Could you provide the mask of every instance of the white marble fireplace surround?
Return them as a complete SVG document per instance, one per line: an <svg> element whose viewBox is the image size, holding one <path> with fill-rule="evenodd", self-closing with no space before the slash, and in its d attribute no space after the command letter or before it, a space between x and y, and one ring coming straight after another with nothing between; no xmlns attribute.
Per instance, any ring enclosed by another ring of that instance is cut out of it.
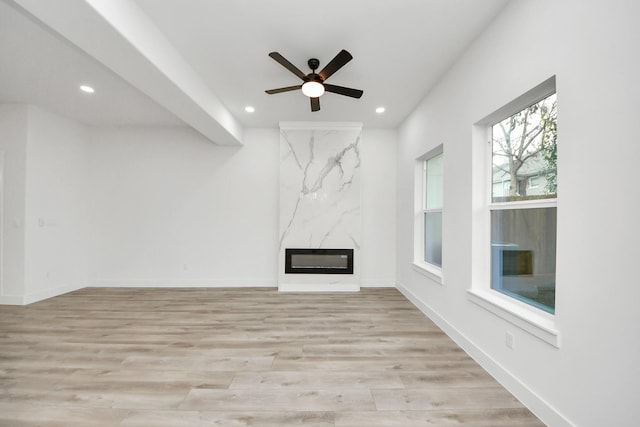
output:
<svg viewBox="0 0 640 427"><path fill-rule="evenodd" d="M361 228L360 199L360 142L362 130L361 123L320 123L280 122L280 151L279 276L279 291L358 291L360 287L360 250ZM285 248L354 249L354 274L284 274Z"/></svg>

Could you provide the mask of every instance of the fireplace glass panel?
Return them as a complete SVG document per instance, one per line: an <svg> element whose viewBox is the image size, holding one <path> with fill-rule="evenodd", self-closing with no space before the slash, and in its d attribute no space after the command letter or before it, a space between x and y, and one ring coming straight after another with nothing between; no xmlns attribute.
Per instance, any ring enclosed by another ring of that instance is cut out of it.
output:
<svg viewBox="0 0 640 427"><path fill-rule="evenodd" d="M306 254L297 254L292 256L292 268L337 268L348 269L348 255L328 255Z"/></svg>
<svg viewBox="0 0 640 427"><path fill-rule="evenodd" d="M353 249L286 249L285 258L285 273L302 274L353 274Z"/></svg>

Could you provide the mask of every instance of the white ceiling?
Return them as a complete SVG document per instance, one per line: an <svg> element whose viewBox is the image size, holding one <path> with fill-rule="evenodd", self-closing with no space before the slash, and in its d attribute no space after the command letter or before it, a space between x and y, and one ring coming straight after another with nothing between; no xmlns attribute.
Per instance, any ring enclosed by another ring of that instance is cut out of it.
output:
<svg viewBox="0 0 640 427"><path fill-rule="evenodd" d="M4 2L0 1L0 103L33 104L89 125L119 126L124 125L185 125L182 121L95 60L62 38ZM78 90L81 83L89 83L98 90L91 97Z"/></svg>
<svg viewBox="0 0 640 427"><path fill-rule="evenodd" d="M316 4L293 0L112 0L109 6L120 4L137 5L135 18L146 25L133 28L157 29L161 36L155 38L155 47L171 53L177 68L188 69L202 84L199 92L210 91L210 97L242 127L276 127L279 121L359 121L370 127L397 127L472 41L506 5L507 0L328 0ZM81 25L87 14L81 8L93 11L101 0L56 0L57 9L55 19L35 11L52 0L15 0L0 2L0 102L32 103L92 125L160 125L193 124L182 108L185 101L167 99L167 92L159 95L155 87L162 83L146 84L140 79L146 71L134 61L124 60L130 67L126 70L103 54L117 54L119 47L110 37L95 41L93 49L84 43L87 37L72 37L60 28ZM299 91L267 96L263 90L299 84L298 78L267 56L270 51L278 51L304 72L308 72L307 59L317 57L322 67L342 49L348 50L355 58L330 78L329 83L365 90L360 100L329 93L321 97L321 112L310 113L309 100ZM96 93L88 97L76 89L84 81L96 86ZM219 112L210 114L201 100L194 100L209 117L226 127ZM157 68L167 79L167 87L172 86L172 64ZM117 10L114 6L116 19L95 13L100 20L116 26ZM139 56L153 62L150 55L138 46ZM257 111L251 115L243 110L246 105L253 105ZM387 107L383 116L374 113L377 106ZM21 7L38 16L34 18Z"/></svg>

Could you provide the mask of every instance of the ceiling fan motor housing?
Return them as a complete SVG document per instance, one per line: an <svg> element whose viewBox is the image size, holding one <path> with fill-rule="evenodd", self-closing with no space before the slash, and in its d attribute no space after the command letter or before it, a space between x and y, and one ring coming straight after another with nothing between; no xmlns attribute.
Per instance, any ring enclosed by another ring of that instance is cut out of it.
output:
<svg viewBox="0 0 640 427"><path fill-rule="evenodd" d="M308 66L314 71L319 68L319 64L320 64L319 60L315 58L312 58L308 60Z"/></svg>

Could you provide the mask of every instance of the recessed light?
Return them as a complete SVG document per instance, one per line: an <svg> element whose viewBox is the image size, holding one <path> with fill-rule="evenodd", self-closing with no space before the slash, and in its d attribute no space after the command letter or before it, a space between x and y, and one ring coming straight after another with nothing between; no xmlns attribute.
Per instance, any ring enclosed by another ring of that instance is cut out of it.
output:
<svg viewBox="0 0 640 427"><path fill-rule="evenodd" d="M87 85L81 85L79 89L86 93L93 93L96 91L93 88Z"/></svg>
<svg viewBox="0 0 640 427"><path fill-rule="evenodd" d="M377 107L375 111L376 113L381 114L385 112L385 107Z"/></svg>
<svg viewBox="0 0 640 427"><path fill-rule="evenodd" d="M245 111L249 113L253 113L255 112L255 108L252 106L246 106L245 109Z"/></svg>

